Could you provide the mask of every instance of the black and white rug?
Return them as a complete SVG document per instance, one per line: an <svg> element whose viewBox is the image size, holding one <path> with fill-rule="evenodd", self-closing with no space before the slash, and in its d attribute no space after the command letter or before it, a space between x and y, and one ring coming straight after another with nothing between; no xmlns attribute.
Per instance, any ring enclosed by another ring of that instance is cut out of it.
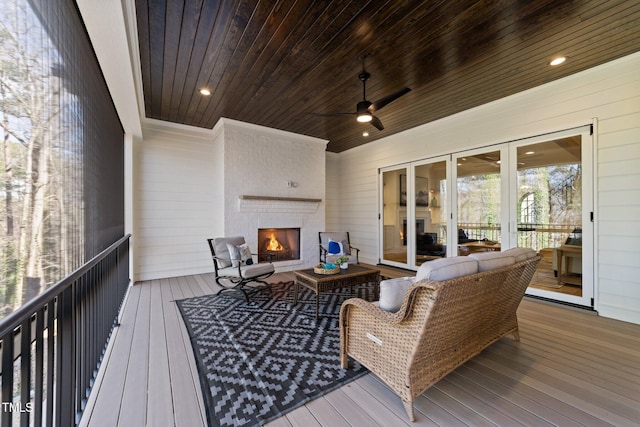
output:
<svg viewBox="0 0 640 427"><path fill-rule="evenodd" d="M274 284L272 294L265 292L254 295L249 303L230 296L205 296L176 301L188 330L196 359L210 426L243 426L260 425L276 418L369 372L351 359L348 370L340 368L339 351L340 341L338 323L340 306L345 299L355 296L371 300L374 293L373 285L355 286L352 294L349 288L320 294L320 319L315 321L315 295L307 289L301 290L298 305L292 306L293 282Z"/></svg>

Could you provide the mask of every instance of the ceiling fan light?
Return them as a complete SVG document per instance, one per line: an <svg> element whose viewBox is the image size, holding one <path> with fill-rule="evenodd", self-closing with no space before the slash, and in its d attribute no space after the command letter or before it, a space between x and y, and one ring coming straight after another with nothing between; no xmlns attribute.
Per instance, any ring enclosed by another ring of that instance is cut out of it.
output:
<svg viewBox="0 0 640 427"><path fill-rule="evenodd" d="M357 121L362 123L366 123L371 121L373 118L374 117L370 114L364 113L363 114L359 114L357 117Z"/></svg>

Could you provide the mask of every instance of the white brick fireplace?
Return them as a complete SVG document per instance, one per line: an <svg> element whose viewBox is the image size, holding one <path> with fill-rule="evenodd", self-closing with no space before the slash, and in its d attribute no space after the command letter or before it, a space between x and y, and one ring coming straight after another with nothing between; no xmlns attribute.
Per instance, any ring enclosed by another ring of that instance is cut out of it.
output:
<svg viewBox="0 0 640 427"><path fill-rule="evenodd" d="M327 141L222 118L214 129L214 157L219 157L214 162L214 184L217 189L214 195L214 205L223 221L216 226L217 235L226 236L243 235L254 253L258 251L258 228L300 228L300 260L276 262L276 271L287 271L311 266L318 261L318 232L325 229L325 152Z"/></svg>

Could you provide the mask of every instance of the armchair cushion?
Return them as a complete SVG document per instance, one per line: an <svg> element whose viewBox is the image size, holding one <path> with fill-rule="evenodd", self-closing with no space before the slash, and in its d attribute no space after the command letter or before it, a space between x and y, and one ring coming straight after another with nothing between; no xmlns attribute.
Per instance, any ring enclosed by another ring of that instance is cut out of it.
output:
<svg viewBox="0 0 640 427"><path fill-rule="evenodd" d="M245 239L241 236L234 236L236 237L217 238L213 239L212 244L216 259L215 258L216 266L220 269L232 266L231 256L229 252L228 244L236 246L240 245L245 244Z"/></svg>
<svg viewBox="0 0 640 427"><path fill-rule="evenodd" d="M406 292L416 281L415 277L402 277L400 278L384 280L380 282L380 298L378 305L381 309L392 312L397 312L400 308L403 302Z"/></svg>
<svg viewBox="0 0 640 427"><path fill-rule="evenodd" d="M435 281L443 281L468 275L478 273L478 263L476 260L469 257L452 257L450 258L442 258L425 262L420 267L416 275L417 281L427 279Z"/></svg>
<svg viewBox="0 0 640 427"><path fill-rule="evenodd" d="M353 264L358 262L357 257L354 255L339 255L335 254L337 255L327 255L326 258L326 262L331 263L337 263L338 258L342 256L346 256L349 258L348 263L349 263Z"/></svg>
<svg viewBox="0 0 640 427"><path fill-rule="evenodd" d="M234 277L240 277L246 279L253 278L274 272L274 268L273 264L269 263L258 263L260 264L242 265L239 267L229 267L222 269L218 271L219 276Z"/></svg>

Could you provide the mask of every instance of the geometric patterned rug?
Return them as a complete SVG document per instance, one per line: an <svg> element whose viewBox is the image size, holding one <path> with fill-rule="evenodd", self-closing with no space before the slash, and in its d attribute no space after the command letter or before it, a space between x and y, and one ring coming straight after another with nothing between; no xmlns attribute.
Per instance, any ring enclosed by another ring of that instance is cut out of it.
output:
<svg viewBox="0 0 640 427"><path fill-rule="evenodd" d="M188 330L195 356L210 426L251 426L264 424L367 373L367 369L351 359L348 369L341 369L339 357L339 332L338 323L340 306L345 299L355 296L372 301L374 284L353 286L353 293L347 288L320 294L320 318L315 321L315 295L309 290L301 287L298 305L292 306L293 282L272 284L273 293L263 292L253 295L248 303L243 299L222 295L210 295L176 301Z"/></svg>

